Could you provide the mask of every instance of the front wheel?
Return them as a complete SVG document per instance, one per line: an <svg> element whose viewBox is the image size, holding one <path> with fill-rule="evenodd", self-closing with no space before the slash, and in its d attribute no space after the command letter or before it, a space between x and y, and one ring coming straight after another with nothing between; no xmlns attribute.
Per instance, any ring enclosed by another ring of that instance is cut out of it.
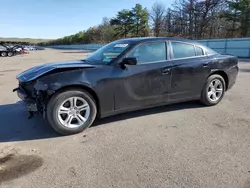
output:
<svg viewBox="0 0 250 188"><path fill-rule="evenodd" d="M207 80L203 88L201 96L201 102L206 105L209 106L215 105L219 103L222 99L224 95L226 86L225 82L222 76L215 74L216 75L211 75Z"/></svg>
<svg viewBox="0 0 250 188"><path fill-rule="evenodd" d="M49 102L47 108L47 119L49 123L55 130L61 134L67 135L74 134L81 132L89 127L94 121L96 117L97 111L95 100L93 98L87 91L81 90L68 90L54 95Z"/></svg>

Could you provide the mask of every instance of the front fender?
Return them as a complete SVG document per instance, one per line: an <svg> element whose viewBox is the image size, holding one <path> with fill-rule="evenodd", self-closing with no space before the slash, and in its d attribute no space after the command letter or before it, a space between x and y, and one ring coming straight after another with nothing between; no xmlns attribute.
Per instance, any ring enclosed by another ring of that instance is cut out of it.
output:
<svg viewBox="0 0 250 188"><path fill-rule="evenodd" d="M85 75L84 72L78 70L76 71L71 71L59 73L54 74L45 76L38 79L37 80L34 86L35 89L39 91L44 91L49 95L53 94L54 93L58 90L64 87L74 85L84 86L89 88L94 89L93 85L92 85Z"/></svg>
<svg viewBox="0 0 250 188"><path fill-rule="evenodd" d="M100 117L101 115L110 113L114 111L114 89L113 82L110 82L106 79L107 75L112 73L109 70L96 73L94 69L87 69L86 71L82 70L75 70L48 75L40 78L36 80L36 82L34 86L35 90L45 92L47 96L50 96L57 92L58 90L69 87L80 87L85 88L90 90L95 94L98 101ZM112 67L107 67L108 70Z"/></svg>

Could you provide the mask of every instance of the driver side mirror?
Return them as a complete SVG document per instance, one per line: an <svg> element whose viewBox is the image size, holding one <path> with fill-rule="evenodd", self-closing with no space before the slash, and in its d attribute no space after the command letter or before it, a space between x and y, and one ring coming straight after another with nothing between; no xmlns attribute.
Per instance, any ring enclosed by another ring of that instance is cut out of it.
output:
<svg viewBox="0 0 250 188"><path fill-rule="evenodd" d="M121 63L122 67L125 68L125 65L136 65L137 63L137 59L134 57L127 57L123 59Z"/></svg>

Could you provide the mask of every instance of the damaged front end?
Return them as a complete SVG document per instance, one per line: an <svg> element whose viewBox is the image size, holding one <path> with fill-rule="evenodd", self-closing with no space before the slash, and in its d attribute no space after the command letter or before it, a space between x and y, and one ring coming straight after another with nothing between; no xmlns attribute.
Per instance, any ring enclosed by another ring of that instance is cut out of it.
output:
<svg viewBox="0 0 250 188"><path fill-rule="evenodd" d="M69 85L73 83L78 83L82 80L84 80L82 77L82 70L84 69L97 67L99 66L95 65L85 64L83 60L74 60L72 61L62 62L40 65L27 70L17 75L17 79L20 85L12 91L17 92L18 97L25 102L28 110L31 116L30 117L36 114L42 114L45 118L46 110L46 106L49 100L49 97L57 90L62 87L62 82L64 86L65 85Z"/></svg>
<svg viewBox="0 0 250 188"><path fill-rule="evenodd" d="M26 104L27 109L30 114L29 119L33 117L34 115L39 114L45 115L46 103L45 104L46 97L45 93L41 91L35 89L35 82L25 83L19 82L19 86L13 90L13 92L17 92L18 97Z"/></svg>

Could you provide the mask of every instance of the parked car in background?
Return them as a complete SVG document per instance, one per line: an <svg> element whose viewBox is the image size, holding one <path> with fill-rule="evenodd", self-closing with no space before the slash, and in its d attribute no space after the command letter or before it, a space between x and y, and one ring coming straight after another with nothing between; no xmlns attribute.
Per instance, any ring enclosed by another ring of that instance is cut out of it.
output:
<svg viewBox="0 0 250 188"><path fill-rule="evenodd" d="M30 53L26 50L22 49L20 52L20 54L28 54Z"/></svg>
<svg viewBox="0 0 250 188"><path fill-rule="evenodd" d="M19 45L15 45L14 47L13 45L13 48L16 52L17 54L21 54L22 49L23 51L23 46Z"/></svg>
<svg viewBox="0 0 250 188"><path fill-rule="evenodd" d="M43 50L46 48L39 46L34 46L28 45L30 46L24 46L23 49L29 51L39 50Z"/></svg>
<svg viewBox="0 0 250 188"><path fill-rule="evenodd" d="M24 47L20 45L18 45L14 46L14 47L18 54L28 54L29 52L28 51L24 49Z"/></svg>
<svg viewBox="0 0 250 188"><path fill-rule="evenodd" d="M28 51L38 50L43 49L42 47L32 46L25 46L24 49Z"/></svg>
<svg viewBox="0 0 250 188"><path fill-rule="evenodd" d="M1 46L0 44L0 56L2 57L6 57L6 56L10 57L16 54L16 51L12 48L2 44Z"/></svg>
<svg viewBox="0 0 250 188"><path fill-rule="evenodd" d="M72 134L80 132L89 127L97 117L101 118L115 114L174 103L199 99L204 105L211 106L218 104L222 99L226 91L230 89L235 83L238 72L238 61L236 57L228 55L222 55L194 41L174 38L134 38L119 40L106 45L84 59L43 65L32 68L18 75L19 86L15 90L20 98L25 101L27 108L31 115L36 114L43 114L54 129L61 134Z"/></svg>
<svg viewBox="0 0 250 188"><path fill-rule="evenodd" d="M24 50L30 51L31 50L30 46L24 46Z"/></svg>
<svg viewBox="0 0 250 188"><path fill-rule="evenodd" d="M35 46L36 50L45 50L45 48L40 46Z"/></svg>

